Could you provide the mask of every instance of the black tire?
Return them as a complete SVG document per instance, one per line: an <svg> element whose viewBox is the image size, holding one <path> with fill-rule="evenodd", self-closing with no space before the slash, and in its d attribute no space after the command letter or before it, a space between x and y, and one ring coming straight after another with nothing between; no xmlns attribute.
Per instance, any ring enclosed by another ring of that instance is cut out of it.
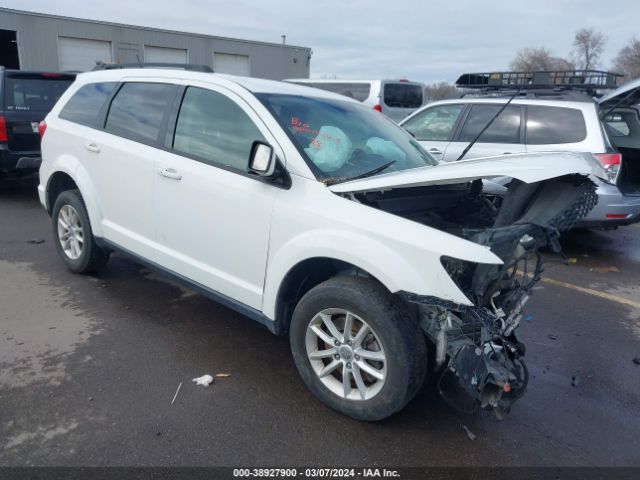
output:
<svg viewBox="0 0 640 480"><path fill-rule="evenodd" d="M329 279L310 290L298 303L294 311L290 328L290 343L295 364L303 380L313 394L332 409L358 420L379 421L399 411L412 399L423 384L427 366L426 342L423 334L409 309L377 282L369 278L352 276L340 276ZM331 308L338 308L348 310L367 322L379 339L386 353L386 378L380 391L371 398L365 400L346 399L330 390L320 379L314 370L307 354L305 339L308 326L318 313Z"/></svg>
<svg viewBox="0 0 640 480"><path fill-rule="evenodd" d="M52 211L52 226L54 242L57 250L63 261L70 270L76 273L91 273L96 271L103 267L108 260L110 252L107 250L99 247L96 243L92 231L87 211L79 191L77 190L69 190L61 193L56 199ZM72 258L65 252L58 233L58 220L61 209L67 205L71 206L78 214L80 226L84 240L80 255L76 258Z"/></svg>

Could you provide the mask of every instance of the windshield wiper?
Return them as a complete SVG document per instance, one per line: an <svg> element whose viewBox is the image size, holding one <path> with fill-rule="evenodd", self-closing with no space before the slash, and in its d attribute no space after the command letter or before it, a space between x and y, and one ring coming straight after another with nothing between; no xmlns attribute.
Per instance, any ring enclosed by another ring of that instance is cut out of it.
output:
<svg viewBox="0 0 640 480"><path fill-rule="evenodd" d="M328 186L343 182L365 178L376 174L384 170L392 165L396 163L396 161L392 160L375 168L371 170L357 175L352 177L329 177L323 180L323 183Z"/></svg>
<svg viewBox="0 0 640 480"><path fill-rule="evenodd" d="M498 117L506 108L511 102L520 92L518 89L509 99L498 111L489 121L472 141L467 146L463 151L461 155L458 157L456 161L461 160L471 148L478 140L481 136L493 123Z"/></svg>

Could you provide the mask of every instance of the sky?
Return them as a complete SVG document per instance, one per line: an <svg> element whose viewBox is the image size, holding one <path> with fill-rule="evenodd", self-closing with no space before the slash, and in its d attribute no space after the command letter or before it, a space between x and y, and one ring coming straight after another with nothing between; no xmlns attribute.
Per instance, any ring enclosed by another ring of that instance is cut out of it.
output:
<svg viewBox="0 0 640 480"><path fill-rule="evenodd" d="M620 0L605 2L601 0L507 0L443 0L423 1L399 0L325 0L321 1L285 0L279 1L213 0L95 1L87 0L1 0L0 6L22 10L215 35L279 43L284 33L288 44L312 47L311 76L318 78L407 78L428 83L444 80L452 82L463 72L506 70L517 51L524 47L547 47L555 56L568 57L575 31L583 27L593 27L605 34L607 42L600 67L609 68L615 55L635 36L640 37L640 0Z"/></svg>

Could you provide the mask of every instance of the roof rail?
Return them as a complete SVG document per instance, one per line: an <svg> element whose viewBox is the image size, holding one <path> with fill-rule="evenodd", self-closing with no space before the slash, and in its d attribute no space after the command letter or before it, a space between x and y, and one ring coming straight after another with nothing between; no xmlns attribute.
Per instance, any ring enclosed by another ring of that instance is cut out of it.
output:
<svg viewBox="0 0 640 480"><path fill-rule="evenodd" d="M506 90L517 90L552 89L559 91L566 90L580 90L594 94L596 90L616 88L623 75L611 72L595 70L572 70L570 71L508 72L468 73L461 75L456 82L457 87L463 89L478 89L487 91Z"/></svg>
<svg viewBox="0 0 640 480"><path fill-rule="evenodd" d="M210 73L214 72L212 68L203 64L190 64L168 63L153 62L151 63L136 63L114 64L109 64L102 62L96 62L96 66L91 71L135 68L156 68L177 69Z"/></svg>

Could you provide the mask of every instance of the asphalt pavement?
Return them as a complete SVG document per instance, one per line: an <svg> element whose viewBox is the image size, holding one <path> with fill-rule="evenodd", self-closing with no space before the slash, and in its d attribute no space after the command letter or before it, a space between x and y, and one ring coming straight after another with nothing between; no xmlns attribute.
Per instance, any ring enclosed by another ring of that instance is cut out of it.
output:
<svg viewBox="0 0 640 480"><path fill-rule="evenodd" d="M467 415L454 412L427 387L398 415L378 423L357 422L325 408L303 385L292 362L287 337L276 337L256 323L120 256L114 256L99 276L78 276L67 271L55 252L49 216L39 204L33 182L0 186L0 465L271 466L640 466L640 366L632 360L640 355L640 226L632 226L613 231L574 231L563 240L567 263L548 255L545 281L540 283L526 310L532 317L519 331L527 346L527 360L532 376L527 393L501 421L490 412ZM205 389L191 380L204 374L227 374Z"/></svg>

